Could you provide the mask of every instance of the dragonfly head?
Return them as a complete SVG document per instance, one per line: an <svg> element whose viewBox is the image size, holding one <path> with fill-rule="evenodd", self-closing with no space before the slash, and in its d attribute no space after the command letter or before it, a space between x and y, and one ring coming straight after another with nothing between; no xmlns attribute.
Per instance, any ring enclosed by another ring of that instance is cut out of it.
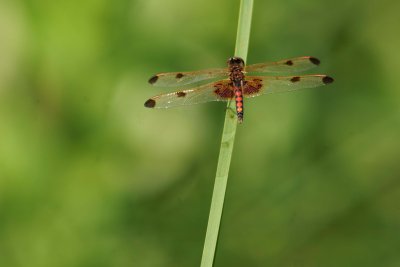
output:
<svg viewBox="0 0 400 267"><path fill-rule="evenodd" d="M243 59L239 57L232 57L228 59L227 64L228 62L228 67L231 68L236 67L243 68L245 64Z"/></svg>

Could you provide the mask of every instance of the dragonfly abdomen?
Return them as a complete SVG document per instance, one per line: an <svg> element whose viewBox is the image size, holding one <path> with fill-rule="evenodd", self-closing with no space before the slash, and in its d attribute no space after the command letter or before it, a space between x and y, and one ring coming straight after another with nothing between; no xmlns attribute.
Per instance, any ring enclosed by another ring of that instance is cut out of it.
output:
<svg viewBox="0 0 400 267"><path fill-rule="evenodd" d="M241 87L235 87L234 93L235 92L236 109L238 121L240 123L244 122L243 121L243 96Z"/></svg>

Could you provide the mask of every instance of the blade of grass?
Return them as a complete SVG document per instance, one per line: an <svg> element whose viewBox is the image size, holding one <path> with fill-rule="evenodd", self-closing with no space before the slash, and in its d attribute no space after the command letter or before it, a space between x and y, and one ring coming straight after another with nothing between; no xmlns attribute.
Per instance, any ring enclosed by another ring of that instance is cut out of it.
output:
<svg viewBox="0 0 400 267"><path fill-rule="evenodd" d="M233 110L235 110L235 101L230 101L228 104L225 119L217 168L215 181L211 204L207 229L201 263L201 267L209 267L213 266L214 259L223 207L228 177L229 170L232 154L237 124L237 119ZM246 63L250 35L251 21L253 5L253 0L241 0L240 5L239 17L235 51L235 56L241 57Z"/></svg>

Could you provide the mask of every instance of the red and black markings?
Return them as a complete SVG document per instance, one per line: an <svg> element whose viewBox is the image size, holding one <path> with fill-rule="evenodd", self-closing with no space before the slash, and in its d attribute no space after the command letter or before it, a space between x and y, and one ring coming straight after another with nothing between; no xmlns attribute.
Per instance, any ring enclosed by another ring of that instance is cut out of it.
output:
<svg viewBox="0 0 400 267"><path fill-rule="evenodd" d="M243 96L242 91L240 87L235 87L234 93L235 93L236 109L238 121L240 123L244 122L243 121L243 114L244 116L243 109Z"/></svg>
<svg viewBox="0 0 400 267"><path fill-rule="evenodd" d="M154 108L156 104L156 101L152 99L148 99L144 104L145 107L150 108Z"/></svg>
<svg viewBox="0 0 400 267"><path fill-rule="evenodd" d="M150 84L154 84L156 81L157 83L157 81L159 77L156 75L152 76L148 81Z"/></svg>
<svg viewBox="0 0 400 267"><path fill-rule="evenodd" d="M186 93L182 91L178 91L180 92L176 92L177 97L185 97L186 95Z"/></svg>
<svg viewBox="0 0 400 267"><path fill-rule="evenodd" d="M249 80L245 81L243 88L243 94L246 96L250 96L257 95L260 91L263 85L261 79L256 78L256 79Z"/></svg>
<svg viewBox="0 0 400 267"><path fill-rule="evenodd" d="M220 98L225 99L231 99L234 97L234 93L232 89L232 85L231 83L229 84L217 83L215 84L214 85L214 89L215 87L214 93L220 97Z"/></svg>

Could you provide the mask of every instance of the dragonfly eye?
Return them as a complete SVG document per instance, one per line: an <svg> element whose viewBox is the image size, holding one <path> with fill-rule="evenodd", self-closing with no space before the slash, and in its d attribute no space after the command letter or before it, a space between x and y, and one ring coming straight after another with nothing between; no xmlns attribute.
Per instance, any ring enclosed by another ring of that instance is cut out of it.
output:
<svg viewBox="0 0 400 267"><path fill-rule="evenodd" d="M238 57L231 57L233 58L229 58L227 63L228 63L229 66L237 66L244 67L244 62L242 58Z"/></svg>

